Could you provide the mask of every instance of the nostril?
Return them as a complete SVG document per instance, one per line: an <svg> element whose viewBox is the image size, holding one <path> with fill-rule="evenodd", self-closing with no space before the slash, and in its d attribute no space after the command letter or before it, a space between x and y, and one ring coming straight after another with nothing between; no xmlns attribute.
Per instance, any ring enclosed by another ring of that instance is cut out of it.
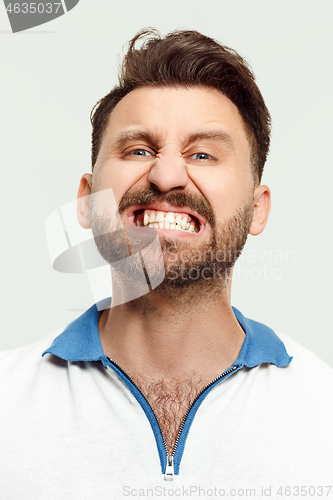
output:
<svg viewBox="0 0 333 500"><path fill-rule="evenodd" d="M158 192L162 193L171 192L175 190L182 190L184 189L184 185L175 186L169 187L169 184L165 184L165 188L163 188L163 183L161 183L158 185L152 182L150 182L151 188L152 189Z"/></svg>

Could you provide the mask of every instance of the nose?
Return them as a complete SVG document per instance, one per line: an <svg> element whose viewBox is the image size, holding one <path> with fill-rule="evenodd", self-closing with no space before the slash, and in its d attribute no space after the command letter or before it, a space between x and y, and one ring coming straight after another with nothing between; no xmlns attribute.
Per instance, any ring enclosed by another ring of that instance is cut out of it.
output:
<svg viewBox="0 0 333 500"><path fill-rule="evenodd" d="M185 161L182 156L170 153L168 154L158 154L155 161L148 174L148 181L162 192L167 192L173 189L182 189L186 187L189 181Z"/></svg>

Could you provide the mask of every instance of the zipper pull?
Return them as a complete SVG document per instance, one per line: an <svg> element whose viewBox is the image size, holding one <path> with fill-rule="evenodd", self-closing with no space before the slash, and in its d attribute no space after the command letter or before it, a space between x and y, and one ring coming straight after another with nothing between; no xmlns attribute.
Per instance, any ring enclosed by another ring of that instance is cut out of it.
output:
<svg viewBox="0 0 333 500"><path fill-rule="evenodd" d="M165 473L164 478L164 480L173 480L174 476L174 471L173 456L167 456L167 461Z"/></svg>

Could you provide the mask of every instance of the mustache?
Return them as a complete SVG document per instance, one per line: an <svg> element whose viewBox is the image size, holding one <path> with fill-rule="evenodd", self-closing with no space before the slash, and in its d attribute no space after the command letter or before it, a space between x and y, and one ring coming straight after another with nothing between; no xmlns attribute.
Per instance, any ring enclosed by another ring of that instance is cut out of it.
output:
<svg viewBox="0 0 333 500"><path fill-rule="evenodd" d="M129 191L123 195L120 201L118 209L120 216L129 207L133 205L144 205L161 202L166 202L178 207L182 207L186 206L193 210L194 210L204 217L213 228L216 223L213 211L209 203L204 196L200 197L180 190L170 192L164 195L160 191L149 188L142 188L135 191Z"/></svg>

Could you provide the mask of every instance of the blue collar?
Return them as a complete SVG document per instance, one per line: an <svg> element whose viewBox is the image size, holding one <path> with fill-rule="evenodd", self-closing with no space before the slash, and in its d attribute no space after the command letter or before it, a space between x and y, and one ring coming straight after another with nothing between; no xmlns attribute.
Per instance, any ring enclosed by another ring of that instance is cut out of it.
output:
<svg viewBox="0 0 333 500"><path fill-rule="evenodd" d="M42 356L49 353L68 361L101 361L105 367L107 364L107 357L104 353L100 340L98 326L98 320L101 313L94 304L79 317L69 324L61 334L56 337L49 348L43 352ZM263 324L250 319L245 318L237 309L233 307L233 311L246 336L238 357L233 364L240 364L251 368L262 363L271 363L279 367L283 367L289 365L292 359L288 354L283 343L274 332L273 330Z"/></svg>

